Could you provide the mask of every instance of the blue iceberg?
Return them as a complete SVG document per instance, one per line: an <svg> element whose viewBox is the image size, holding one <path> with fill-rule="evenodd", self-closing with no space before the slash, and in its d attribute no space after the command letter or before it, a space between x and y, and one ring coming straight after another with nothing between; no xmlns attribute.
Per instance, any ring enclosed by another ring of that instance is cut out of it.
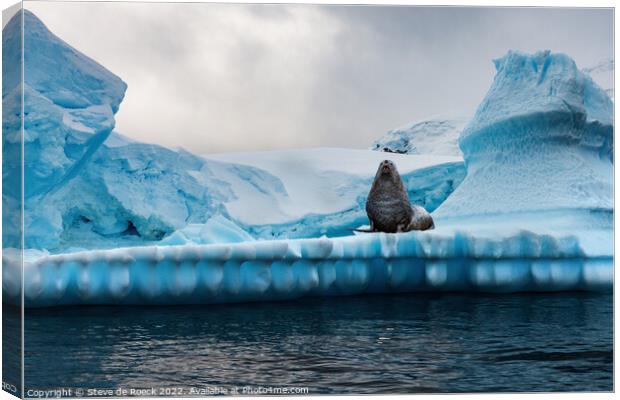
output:
<svg viewBox="0 0 620 400"><path fill-rule="evenodd" d="M171 150L160 146L134 142L113 131L115 125L114 114L119 110L127 85L119 78L51 33L34 14L24 9L24 129L23 133L24 189L24 248L58 252L80 249L115 247L156 242L189 224L205 222L214 215L227 213L223 204L236 198L230 182L219 177L226 173L234 175L240 186L267 193L267 197L285 196L286 192L278 178L256 168L219 162L211 162L181 149ZM19 76L4 75L4 106L14 111L5 115L3 122L6 128L3 140L5 158L3 170L5 180L21 177L21 160L11 156L21 154L22 136L20 130L21 85ZM7 61L21 56L19 14L3 28L3 55ZM17 247L20 239L21 220L5 214L5 220L12 223L12 229L4 229L3 239L5 247ZM2 196L5 204L20 204L20 184L8 184Z"/></svg>
<svg viewBox="0 0 620 400"><path fill-rule="evenodd" d="M47 193L69 181L92 156L113 130L115 124L114 117L124 96L127 85L119 78L93 60L75 50L53 34L30 12L24 11L24 111L24 142L25 198ZM7 26L5 30L10 31L15 27ZM3 42L11 41L10 37Z"/></svg>
<svg viewBox="0 0 620 400"><path fill-rule="evenodd" d="M467 168L467 175L462 183L434 214L438 218L460 218L469 217L481 220L489 218L497 222L505 215L507 219L534 219L539 229L556 227L561 224L563 230L570 229L577 231L593 228L610 229L613 213L613 104L605 92L587 75L580 71L570 57L545 51L530 55L512 51L495 62L497 74L491 87L472 120L464 130L459 141ZM565 226L572 219L572 226ZM553 218L560 214L563 218Z"/></svg>
<svg viewBox="0 0 620 400"><path fill-rule="evenodd" d="M3 300L19 305L22 267L25 307L85 304L202 304L372 293L431 291L474 291L497 292L579 290L610 291L613 283L613 128L611 99L568 56L543 52L532 55L513 52L496 61L497 76L482 104L459 138L461 156L383 154L372 151L357 154L359 165L342 169L306 170L304 185L292 185L290 168L273 167L256 155L235 160L230 154L220 159L133 141L114 131L114 117L127 87L123 81L52 34L33 14L26 12L25 128L24 132L25 170L24 218L25 248L21 261L16 239L5 232L3 259ZM423 232L351 235L351 230L366 223L364 204L377 157L400 157L399 166L411 200L433 212L437 229ZM312 165L353 157L351 150L319 149L295 154L291 158L309 157ZM10 21L3 33L4 54L10 58L19 50L14 41L18 25ZM22 139L13 129L2 135L6 151L15 150ZM3 96L9 109L20 89L7 84ZM329 189L329 201L303 197ZM5 204L20 198L9 190L2 192ZM11 175L20 164L5 163L5 174ZM298 162L296 173L309 165Z"/></svg>
<svg viewBox="0 0 620 400"><path fill-rule="evenodd" d="M464 233L440 233L374 234L353 237L263 241L224 244L134 247L56 255L37 255L24 263L25 306L30 307L85 304L207 304L248 301L293 299L305 296L331 296L373 293L434 291L464 291L497 292L578 290L611 291L613 272L611 260L603 258L588 258L575 237L543 235L522 231L499 238L469 236ZM17 303L19 298L18 266L6 265L3 274L3 293L5 301Z"/></svg>
<svg viewBox="0 0 620 400"><path fill-rule="evenodd" d="M224 204L237 198L233 185L244 188L253 193L263 190L263 195L275 201L275 197L286 196L286 191L278 179L264 171L251 167L205 160L181 149L172 150L159 146L127 141L114 132L109 141L104 142L88 164L69 182L42 198L37 198L38 203L26 203L26 247L61 252L71 248L88 249L150 244L155 243L190 224L206 223L211 217L218 215L229 216ZM220 178L225 172L234 176L235 180Z"/></svg>

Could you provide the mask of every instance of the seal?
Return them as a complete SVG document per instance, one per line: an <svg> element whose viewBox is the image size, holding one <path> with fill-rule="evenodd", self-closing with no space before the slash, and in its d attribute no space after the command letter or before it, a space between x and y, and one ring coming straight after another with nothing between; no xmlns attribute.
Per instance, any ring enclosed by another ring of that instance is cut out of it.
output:
<svg viewBox="0 0 620 400"><path fill-rule="evenodd" d="M366 202L366 210L370 223L370 232L383 232L390 233L407 232L413 230L425 230L434 228L433 219L425 209L419 206L411 204L403 183L394 163L389 160L385 160L380 163Z"/></svg>

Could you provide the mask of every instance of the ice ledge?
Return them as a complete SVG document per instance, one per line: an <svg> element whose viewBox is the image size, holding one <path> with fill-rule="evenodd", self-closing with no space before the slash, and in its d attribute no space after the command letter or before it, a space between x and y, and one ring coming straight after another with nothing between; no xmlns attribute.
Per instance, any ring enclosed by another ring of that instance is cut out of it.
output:
<svg viewBox="0 0 620 400"><path fill-rule="evenodd" d="M226 244L136 247L43 256L27 260L24 265L24 298L26 307L93 304L205 304L292 299L307 296L327 296L372 293L440 291L508 292L578 290L611 291L613 286L613 258L609 256L587 257L574 236L554 236L526 231L520 231L500 239L475 237L465 233L447 234L443 233L377 234L331 239L327 238ZM16 305L20 297L19 276L19 263L5 255L3 273L3 300Z"/></svg>

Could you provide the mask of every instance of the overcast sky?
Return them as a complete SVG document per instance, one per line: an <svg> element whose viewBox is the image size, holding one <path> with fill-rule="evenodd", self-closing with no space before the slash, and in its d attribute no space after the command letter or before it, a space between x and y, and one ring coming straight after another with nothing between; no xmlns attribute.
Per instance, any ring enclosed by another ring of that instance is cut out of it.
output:
<svg viewBox="0 0 620 400"><path fill-rule="evenodd" d="M610 9L486 8L208 4L190 3L71 3L26 1L24 6L36 14L59 37L111 70L129 85L117 116L116 130L137 140L181 147L199 153L327 146L366 148L387 130L430 115L471 115L491 84L495 72L491 59L502 56L509 48L530 52L542 49L568 53L582 68L613 57L613 15Z"/></svg>

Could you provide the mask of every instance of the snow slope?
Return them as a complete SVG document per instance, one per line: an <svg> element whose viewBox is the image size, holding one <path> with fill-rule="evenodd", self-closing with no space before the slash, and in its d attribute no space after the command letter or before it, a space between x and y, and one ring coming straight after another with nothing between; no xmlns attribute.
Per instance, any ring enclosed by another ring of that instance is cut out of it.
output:
<svg viewBox="0 0 620 400"><path fill-rule="evenodd" d="M448 181L455 187L459 183L463 176L462 160L458 157L441 156L386 154L363 150L336 148L316 148L244 153L231 153L204 155L206 159L242 164L262 169L280 178L289 196L278 199L279 203L273 203L262 206L257 204L255 198L250 196L238 196L237 200L226 204L227 209L232 217L246 225L258 225L292 223L309 215L322 215L338 213L356 206L362 196L364 201L379 164L383 159L393 160L406 181L410 174L418 170L427 170L432 167L446 168L451 171L461 169L462 173L455 172L453 177L434 175L432 179L410 181L408 187L412 192L426 184L441 185ZM261 209L260 213L256 213L256 208ZM440 201L444 201L447 192ZM357 225L350 225L349 230Z"/></svg>
<svg viewBox="0 0 620 400"><path fill-rule="evenodd" d="M386 134L372 144L371 149L377 151L410 154L433 155L454 156L461 157L462 154L458 146L458 138L469 120L469 117L454 117L438 116L419 121L413 122L402 127L388 131Z"/></svg>

